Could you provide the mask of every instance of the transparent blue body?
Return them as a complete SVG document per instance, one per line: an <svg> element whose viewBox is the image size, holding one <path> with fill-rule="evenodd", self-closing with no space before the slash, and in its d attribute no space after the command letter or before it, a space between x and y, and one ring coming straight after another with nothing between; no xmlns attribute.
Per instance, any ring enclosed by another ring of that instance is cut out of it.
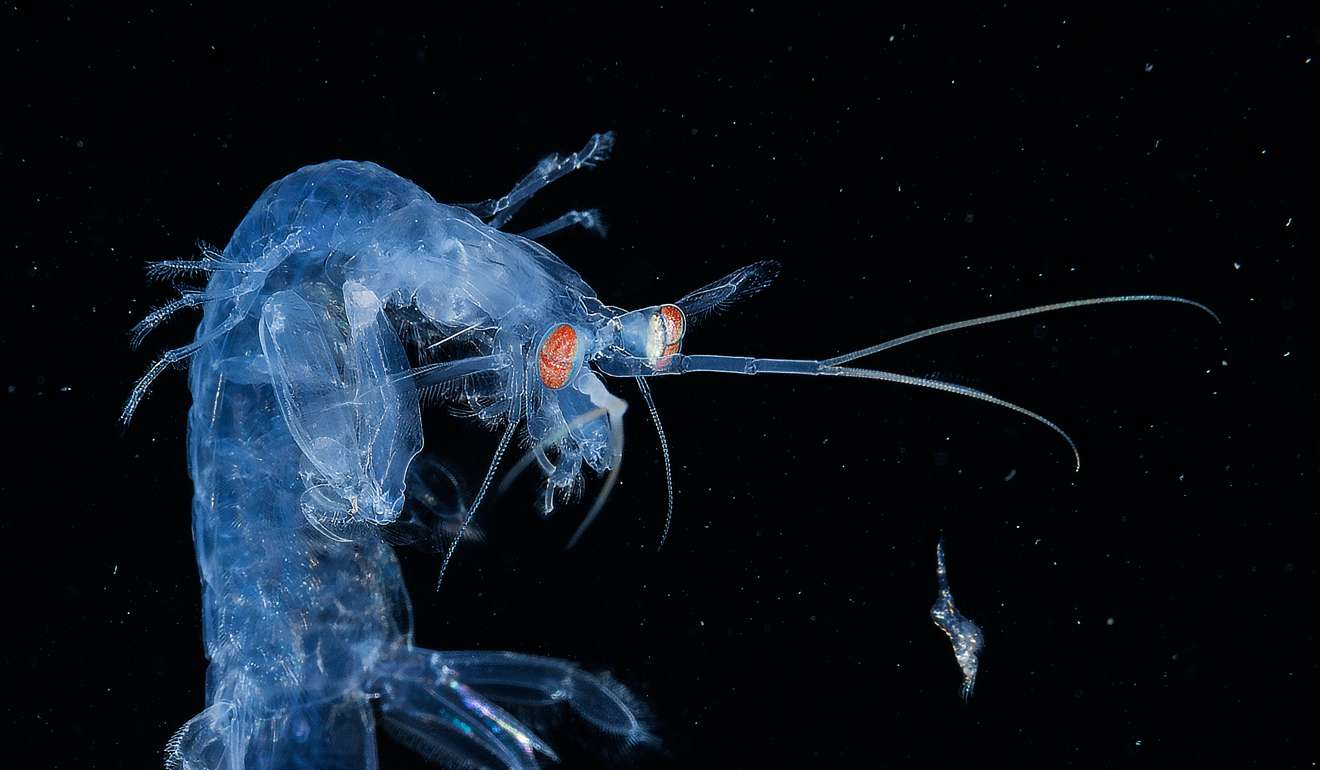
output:
<svg viewBox="0 0 1320 770"><path fill-rule="evenodd" d="M180 769L376 768L375 733L378 722L428 757L465 767L530 768L553 751L496 703L530 709L563 705L626 746L653 740L636 699L606 675L592 675L565 661L501 652L434 652L413 646L410 606L392 547L399 542L445 551L441 574L469 527L516 432L528 451L506 479L536 466L544 480L536 506L544 514L583 492L585 469L608 475L570 545L598 514L620 470L625 402L606 389L603 377L633 379L656 427L666 472L669 512L674 504L668 448L646 378L699 372L840 377L926 388L987 402L1041 423L1064 438L1078 464L1077 446L1057 425L1032 411L967 386L852 365L855 361L931 336L1060 310L1127 302L1173 302L1214 313L1195 301L1163 295L1130 295L1067 301L944 324L822 360L796 360L681 353L688 326L766 288L778 271L775 262L756 262L670 303L630 311L604 304L576 272L534 240L573 225L603 231L598 212L572 212L518 235L504 230L509 218L545 184L606 157L614 138L605 132L571 155L546 157L505 196L473 204L443 205L412 183L372 163L334 161L302 169L273 184L259 198L222 251L205 247L202 259L153 264L157 275L207 274L210 281L149 314L136 328L135 342L180 309L201 308L204 314L193 342L162 354L135 386L120 418L127 423L159 373L190 361L189 468L195 484L192 521L204 594L208 707L170 739L166 764ZM445 459L422 454L421 403L439 403L502 432L487 472L469 500ZM956 643L966 640L969 693L981 634L947 600L933 615Z"/></svg>
<svg viewBox="0 0 1320 770"><path fill-rule="evenodd" d="M435 379L412 371L394 309L420 311L430 334L467 328L468 371L446 370L442 386L489 422L518 420L527 396L512 385L526 373L511 363L547 316L570 316L595 296L573 271L533 242L497 231L465 209L439 204L417 186L374 164L336 161L299 170L269 187L239 225L227 247L202 259L212 276L199 303L206 309L191 350L188 460L195 487L193 527L204 598L204 642L208 659L206 709L177 733L167 748L167 764L183 768L374 768L377 717L402 740L432 758L460 765L525 768L554 752L496 703L531 707L568 703L583 718L627 744L650 740L636 701L616 683L563 661L500 652L435 652L413 646L410 606L387 529L406 514L408 467L422 446L418 388Z"/></svg>

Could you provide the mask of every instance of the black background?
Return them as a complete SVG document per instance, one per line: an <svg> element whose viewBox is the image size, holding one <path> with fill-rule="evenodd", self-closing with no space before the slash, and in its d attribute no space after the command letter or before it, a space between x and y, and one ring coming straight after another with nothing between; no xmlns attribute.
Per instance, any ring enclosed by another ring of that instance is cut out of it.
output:
<svg viewBox="0 0 1320 770"><path fill-rule="evenodd" d="M611 227L607 240L572 231L546 241L610 303L632 307L667 301L754 259L779 258L786 271L773 290L691 331L687 351L821 358L949 320L1077 297L1150 292L1181 294L1213 305L1225 324L1177 305L1109 306L959 333L886 354L872 365L981 387L1044 413L1073 433L1084 456L1079 474L1056 436L1003 410L949 396L860 381L695 376L654 383L676 464L677 514L668 546L656 553L665 499L657 445L630 383L614 389L634 404L621 486L581 544L563 551L582 507L537 520L526 480L483 510L487 543L462 549L438 594L434 555L404 555L423 646L514 650L567 657L612 672L651 704L663 749L599 756L593 736L570 720L547 732L569 766L722 767L1309 765L1318 757L1306 712L1317 683L1313 610L1316 435L1315 256L1320 26L1231 3L1102 19L961 6L940 25L887 23L859 7L585 7L430 3L418 12L355 8L178 10L21 3L4 6L0 165L3 169L3 421L10 457L3 475L3 753L11 767L157 767L163 741L202 705L199 592L190 539L182 373L164 375L125 434L114 421L130 386L159 349L188 340L196 317L175 320L134 353L125 332L170 290L143 277L147 259L190 256L197 237L222 243L266 184L305 164L338 157L378 161L448 202L499 196L543 154L576 149L595 130L619 132L613 159L543 191L516 221L530 226L572 207L601 206ZM975 696L964 706L949 644L926 616L935 593L934 545L942 531L958 607L982 626L988 639ZM427 447L479 473L496 441L438 411L428 416ZM383 768L423 767L420 760L382 738Z"/></svg>

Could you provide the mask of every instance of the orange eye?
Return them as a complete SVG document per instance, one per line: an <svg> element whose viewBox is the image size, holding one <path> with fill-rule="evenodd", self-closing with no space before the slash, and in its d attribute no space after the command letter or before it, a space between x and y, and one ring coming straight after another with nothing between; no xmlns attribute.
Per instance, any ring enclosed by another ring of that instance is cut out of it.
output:
<svg viewBox="0 0 1320 770"><path fill-rule="evenodd" d="M572 326L565 323L554 327L545 337L538 352L538 363L540 380L547 388L556 389L564 387L571 379L580 363L578 334Z"/></svg>
<svg viewBox="0 0 1320 770"><path fill-rule="evenodd" d="M682 339L686 325L686 319L682 310L673 304L660 305L659 311L664 327L666 343L663 352L664 357L678 352L681 347Z"/></svg>

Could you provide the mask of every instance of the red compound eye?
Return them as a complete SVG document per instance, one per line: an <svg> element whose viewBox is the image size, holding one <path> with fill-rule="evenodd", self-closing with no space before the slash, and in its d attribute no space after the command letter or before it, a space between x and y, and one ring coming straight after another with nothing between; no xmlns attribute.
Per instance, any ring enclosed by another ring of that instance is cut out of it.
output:
<svg viewBox="0 0 1320 770"><path fill-rule="evenodd" d="M666 344L664 352L667 355L677 352L681 345L686 325L686 319L682 310L673 304L666 304L659 307L660 316L664 325Z"/></svg>
<svg viewBox="0 0 1320 770"><path fill-rule="evenodd" d="M566 385L570 380L579 363L579 339L576 331L570 324L560 324L552 329L543 340L538 353L539 376L543 384L549 389L559 389Z"/></svg>

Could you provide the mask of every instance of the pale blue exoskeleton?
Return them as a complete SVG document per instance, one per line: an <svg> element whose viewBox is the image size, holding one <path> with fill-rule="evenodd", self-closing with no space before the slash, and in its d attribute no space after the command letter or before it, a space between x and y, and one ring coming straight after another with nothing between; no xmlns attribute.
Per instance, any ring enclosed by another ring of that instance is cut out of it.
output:
<svg viewBox="0 0 1320 770"><path fill-rule="evenodd" d="M1059 427L1032 411L966 386L854 365L857 360L936 334L1071 308L1145 300L1204 306L1175 296L1137 295L1075 300L945 324L821 361L687 354L689 330L705 317L767 287L779 266L759 261L674 301L631 311L605 304L583 278L537 240L572 225L604 232L597 212L572 212L520 234L505 230L510 218L539 188L604 158L614 143L605 132L574 154L549 156L502 197L471 204L441 204L418 186L375 164L338 160L300 169L267 187L223 249L204 247L201 259L156 262L153 275L207 279L146 317L133 332L133 343L180 309L204 311L193 342L163 353L133 388L120 418L127 423L157 376L173 365L189 364L188 462L194 484L193 533L203 590L203 634L208 660L207 707L178 733L166 752L176 769L374 768L377 721L410 746L457 765L532 768L553 750L495 701L531 708L563 704L626 745L653 741L644 710L623 686L566 661L501 652L439 652L414 645L410 604L392 545L405 541L444 551L441 576L486 498L503 458L516 441L527 450L505 479L536 466L543 479L535 504L544 515L583 491L585 468L606 478L569 544L597 517L621 469L626 402L609 387L619 379L632 379L659 434L667 493L663 544L673 514L673 481L668 448L648 379L700 372L842 377L911 385L983 400L1040 422L1063 436L1077 462L1077 447ZM500 432L480 482L469 487L449 468L452 458L423 452L422 409L439 404Z"/></svg>

